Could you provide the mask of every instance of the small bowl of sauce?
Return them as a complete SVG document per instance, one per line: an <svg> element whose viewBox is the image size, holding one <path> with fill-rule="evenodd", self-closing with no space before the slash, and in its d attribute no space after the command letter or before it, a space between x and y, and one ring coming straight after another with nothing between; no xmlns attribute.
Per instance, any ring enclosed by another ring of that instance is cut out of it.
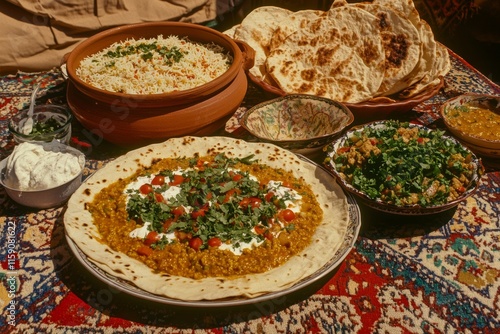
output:
<svg viewBox="0 0 500 334"><path fill-rule="evenodd" d="M440 112L445 124L451 133L477 154L495 158L500 158L500 96L477 94L469 93L458 96L447 101L440 107Z"/></svg>

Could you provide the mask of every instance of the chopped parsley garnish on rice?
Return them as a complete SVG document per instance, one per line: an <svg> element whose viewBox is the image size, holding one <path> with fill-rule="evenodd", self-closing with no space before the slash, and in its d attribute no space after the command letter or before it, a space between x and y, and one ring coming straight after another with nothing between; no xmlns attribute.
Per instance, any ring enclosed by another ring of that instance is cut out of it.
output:
<svg viewBox="0 0 500 334"><path fill-rule="evenodd" d="M189 41L188 39L171 36L164 38L161 34L156 38L136 40L132 39L115 43L101 51L85 58L81 62L76 72L80 79L97 88L109 91L130 94L158 94L184 90L193 88L211 81L226 72L232 62L232 57L223 47L213 43L205 44Z"/></svg>

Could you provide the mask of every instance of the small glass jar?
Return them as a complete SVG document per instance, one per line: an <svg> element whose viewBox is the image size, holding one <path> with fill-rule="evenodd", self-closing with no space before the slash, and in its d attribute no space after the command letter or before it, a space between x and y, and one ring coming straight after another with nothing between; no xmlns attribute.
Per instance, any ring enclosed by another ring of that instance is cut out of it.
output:
<svg viewBox="0 0 500 334"><path fill-rule="evenodd" d="M8 127L14 138L17 143L30 142L49 142L55 139L56 140L64 144L69 144L72 130L71 129L72 115L66 107L55 105L45 104L47 105L36 105L33 114L33 126L31 132L27 134L24 134L23 127L26 122L27 118L28 109L23 109L9 120Z"/></svg>

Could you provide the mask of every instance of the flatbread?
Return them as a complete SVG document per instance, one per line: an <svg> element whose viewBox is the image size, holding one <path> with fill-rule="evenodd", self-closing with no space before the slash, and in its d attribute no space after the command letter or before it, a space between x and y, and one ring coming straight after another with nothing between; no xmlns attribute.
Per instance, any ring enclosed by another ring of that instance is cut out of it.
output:
<svg viewBox="0 0 500 334"><path fill-rule="evenodd" d="M238 24L224 31L223 33L231 38L234 38L237 31L240 28L240 24Z"/></svg>
<svg viewBox="0 0 500 334"><path fill-rule="evenodd" d="M385 53L385 71L384 78L378 91L374 96L385 95L396 83L410 74L420 60L421 48L420 36L418 31L411 21L405 18L396 11L388 7L375 4L365 3L356 3L355 6L369 12L377 17L378 21L378 26L380 30Z"/></svg>
<svg viewBox="0 0 500 334"><path fill-rule="evenodd" d="M293 12L283 8L272 6L263 6L255 9L246 16L238 27L234 32L234 39L238 39L244 41L255 50L254 66L248 71L257 78L266 81L267 76L267 72L265 69L265 61L267 57L269 44L274 31L279 25L282 19L288 18L286 17Z"/></svg>
<svg viewBox="0 0 500 334"><path fill-rule="evenodd" d="M340 6L332 9L309 24L294 32L276 47L271 49L266 61L266 68L281 89L289 94L294 93L311 94L345 102L354 103L363 101L373 97L381 85L384 75L384 66L385 56L375 16L361 9L349 6Z"/></svg>
<svg viewBox="0 0 500 334"><path fill-rule="evenodd" d="M165 142L151 145L132 151L108 164L90 177L75 193L69 200L64 219L66 233L94 264L112 276L128 281L143 290L157 295L186 301L207 300L242 297L250 298L289 287L321 269L338 249L346 235L349 218L346 197L337 183L331 181L331 176L321 168L305 162L289 152L271 144L251 143L225 137L186 137L171 139ZM324 220L317 229L310 245L302 252L281 266L264 273L233 278L209 278L197 280L176 276L171 276L153 272L147 265L122 253L118 253L100 241L100 235L86 206L103 189L119 179L128 177L139 168L149 166L160 159L170 157L186 157L222 153L233 158L242 158L254 153L256 159L274 168L281 168L292 171L297 177L303 177L317 195L317 199L323 211Z"/></svg>
<svg viewBox="0 0 500 334"><path fill-rule="evenodd" d="M412 0L401 0L397 1L391 0L376 0L372 3L387 7L401 13L404 17L408 18L415 27L419 33L421 44L421 55L419 61L412 71L405 77L394 84L392 88L389 89L382 95L387 96L403 91L401 98L408 98L419 93L432 82L435 82L437 78L432 76L432 72L437 51L436 43L432 29L425 21L421 19L419 14ZM413 87L417 82L419 85Z"/></svg>
<svg viewBox="0 0 500 334"><path fill-rule="evenodd" d="M307 9L289 13L283 12L275 18L263 14L270 20L264 24L252 16L259 16L259 7L250 15L253 28L246 33L238 36L245 41L258 41L261 35L264 44L257 42L251 46L260 51L256 58L256 65L250 72L253 81L281 95L303 93L326 97L349 103L371 101L384 103L411 98L440 84L443 76L447 74L451 67L449 56L446 47L436 42L432 29L420 16L412 0L374 0L370 2L349 3L345 0L335 0L328 11ZM384 56L383 74L378 66L363 60L360 56L370 54L374 60L378 43L382 44ZM372 14L377 20L358 14L348 13L345 8L353 8ZM372 47L359 47L359 39L373 43ZM333 31L339 31L339 37L331 37ZM328 56L324 57L325 51L331 52ZM277 6L271 9L278 12ZM377 91L372 89L378 85ZM349 43L352 39L356 43Z"/></svg>
<svg viewBox="0 0 500 334"><path fill-rule="evenodd" d="M400 92L398 96L402 98L409 98L416 95L425 90L431 87L438 85L444 76L448 73L451 68L451 64L450 59L447 48L439 42L436 42L436 54L430 63L431 67L428 73L424 75L422 79Z"/></svg>
<svg viewBox="0 0 500 334"><path fill-rule="evenodd" d="M293 12L284 19L282 21L273 32L271 39L269 43L269 51L270 51L281 46L281 44L285 41L287 37L300 30L308 27L319 18L326 15L326 12L319 10L306 9L295 12Z"/></svg>

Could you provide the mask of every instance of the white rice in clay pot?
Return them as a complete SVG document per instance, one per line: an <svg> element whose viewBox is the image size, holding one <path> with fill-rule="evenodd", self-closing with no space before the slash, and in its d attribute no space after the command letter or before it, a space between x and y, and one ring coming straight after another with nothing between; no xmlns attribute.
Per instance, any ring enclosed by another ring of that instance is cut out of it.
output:
<svg viewBox="0 0 500 334"><path fill-rule="evenodd" d="M211 81L226 72L231 65L232 57L223 47L215 44L203 44L194 42L174 36L164 37L160 35L156 38L135 40L131 39L113 44L107 48L83 59L76 71L80 79L97 88L112 92L131 94L159 94L185 90L197 87Z"/></svg>

